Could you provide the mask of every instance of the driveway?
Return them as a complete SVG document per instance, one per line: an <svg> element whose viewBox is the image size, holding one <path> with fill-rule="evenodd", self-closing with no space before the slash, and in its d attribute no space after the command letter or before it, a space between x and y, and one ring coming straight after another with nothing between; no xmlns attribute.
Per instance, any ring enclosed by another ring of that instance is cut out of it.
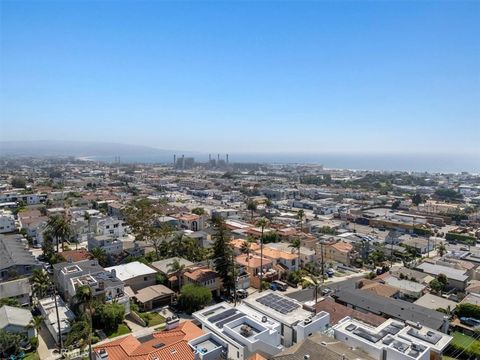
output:
<svg viewBox="0 0 480 360"><path fill-rule="evenodd" d="M37 352L41 360L51 360L60 359L61 357L59 353L54 353L54 350L57 350L57 346L52 336L44 324L43 323L38 336L39 343L38 347Z"/></svg>

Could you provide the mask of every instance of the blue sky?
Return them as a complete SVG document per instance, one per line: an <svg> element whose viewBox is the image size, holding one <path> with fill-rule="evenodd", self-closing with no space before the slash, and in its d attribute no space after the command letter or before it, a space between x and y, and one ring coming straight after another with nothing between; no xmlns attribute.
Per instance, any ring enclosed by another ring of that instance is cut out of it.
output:
<svg viewBox="0 0 480 360"><path fill-rule="evenodd" d="M201 151L258 152L405 152L480 153L480 2L198 2L68 1L44 2L2 1L0 5L1 52L0 105L0 140L41 140L48 139L102 141L147 145L163 148Z"/></svg>

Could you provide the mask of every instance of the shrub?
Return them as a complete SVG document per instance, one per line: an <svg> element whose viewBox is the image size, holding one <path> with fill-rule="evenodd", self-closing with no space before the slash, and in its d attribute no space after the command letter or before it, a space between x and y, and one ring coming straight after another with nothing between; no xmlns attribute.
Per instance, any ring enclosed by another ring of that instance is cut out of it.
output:
<svg viewBox="0 0 480 360"><path fill-rule="evenodd" d="M476 242L476 238L475 237L463 234L451 233L447 233L446 236L446 240L449 241L457 241L466 244L473 244Z"/></svg>
<svg viewBox="0 0 480 360"><path fill-rule="evenodd" d="M188 313L191 313L200 309L212 301L212 295L211 291L207 287L191 284L187 284L182 287L180 293L179 302L179 306L183 309Z"/></svg>

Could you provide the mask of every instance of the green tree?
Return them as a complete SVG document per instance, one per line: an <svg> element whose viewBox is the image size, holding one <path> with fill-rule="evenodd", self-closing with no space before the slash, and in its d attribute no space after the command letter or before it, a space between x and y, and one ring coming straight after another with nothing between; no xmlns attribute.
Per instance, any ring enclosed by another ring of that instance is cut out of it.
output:
<svg viewBox="0 0 480 360"><path fill-rule="evenodd" d="M434 279L430 281L429 285L433 292L434 291L435 293L439 293L441 292L443 288L443 284L439 281L436 279Z"/></svg>
<svg viewBox="0 0 480 360"><path fill-rule="evenodd" d="M212 237L214 241L213 246L213 257L215 270L216 270L223 282L223 286L229 296L231 292L231 290L235 285L232 270L231 261L233 254L233 250L230 243L230 235L223 219L217 217L213 219L212 223L214 231Z"/></svg>
<svg viewBox="0 0 480 360"><path fill-rule="evenodd" d="M49 235L56 241L57 251L58 254L59 250L59 241L61 241L62 246L62 250L64 250L64 241L69 238L72 234L72 230L69 219L65 216L53 215L55 216L51 216L47 222L46 229L47 236Z"/></svg>
<svg viewBox="0 0 480 360"><path fill-rule="evenodd" d="M455 311L458 317L472 317L477 319L480 320L480 306L474 304L468 303L461 303L456 307Z"/></svg>
<svg viewBox="0 0 480 360"><path fill-rule="evenodd" d="M35 329L36 333L38 334L41 328L43 322L45 318L42 316L34 316L27 327Z"/></svg>
<svg viewBox="0 0 480 360"><path fill-rule="evenodd" d="M135 241L144 241L151 244L154 248L158 259L159 257L159 246L162 240L162 236L161 227L163 223L159 226L159 221L164 214L163 208L164 202L153 202L146 198L140 199L133 202L126 208L125 213L126 222L127 222L135 235Z"/></svg>
<svg viewBox="0 0 480 360"><path fill-rule="evenodd" d="M96 327L104 329L107 334L111 334L117 331L119 325L123 322L125 311L123 305L116 303L106 303L97 305L93 314L93 323Z"/></svg>
<svg viewBox="0 0 480 360"><path fill-rule="evenodd" d="M248 237L242 244L240 248L240 252L247 255L247 257L250 255L251 247L253 243L256 243L255 239L251 237Z"/></svg>
<svg viewBox="0 0 480 360"><path fill-rule="evenodd" d="M297 250L298 260L298 269L300 269L300 264L301 254L300 249L301 251L301 243L300 239L296 238L295 238L289 246L290 247Z"/></svg>
<svg viewBox="0 0 480 360"><path fill-rule="evenodd" d="M181 283L182 273L185 268L185 265L180 263L177 259L174 259L173 262L167 265L169 273L174 273L177 278L177 287L179 288L181 287Z"/></svg>
<svg viewBox="0 0 480 360"><path fill-rule="evenodd" d="M8 298L0 298L0 307L4 306L5 305L15 307L22 307L20 303L19 303L17 299L10 297L6 297Z"/></svg>
<svg viewBox="0 0 480 360"><path fill-rule="evenodd" d="M440 257L443 257L444 255L447 251L445 244L442 242L437 245L437 251Z"/></svg>
<svg viewBox="0 0 480 360"><path fill-rule="evenodd" d="M16 176L12 178L11 183L12 187L17 188L26 188L26 180L24 177Z"/></svg>
<svg viewBox="0 0 480 360"><path fill-rule="evenodd" d="M329 226L326 225L321 227L318 230L319 233L330 235L336 235L336 233L335 229L334 229Z"/></svg>
<svg viewBox="0 0 480 360"><path fill-rule="evenodd" d="M247 202L247 210L251 212L251 219L252 223L253 221L254 214L257 209L257 205L256 202L250 199Z"/></svg>
<svg viewBox="0 0 480 360"><path fill-rule="evenodd" d="M179 303L180 307L186 311L187 313L191 313L199 310L212 301L212 295L211 291L207 287L191 284L187 284L182 287L180 292Z"/></svg>
<svg viewBox="0 0 480 360"><path fill-rule="evenodd" d="M98 247L94 247L90 252L91 256L90 254L91 259L96 259L101 266L103 267L107 267L109 264L108 257L105 251L105 250L102 249Z"/></svg>
<svg viewBox="0 0 480 360"><path fill-rule="evenodd" d="M47 296L50 291L52 284L47 272L42 269L33 269L31 280L32 284L32 292L37 301Z"/></svg>
<svg viewBox="0 0 480 360"><path fill-rule="evenodd" d="M192 209L191 213L192 212L194 214L201 216L206 214L205 209L201 207L199 207Z"/></svg>
<svg viewBox="0 0 480 360"><path fill-rule="evenodd" d="M446 287L448 283L448 279L446 275L444 274L440 274L437 276L437 280L442 284L442 290Z"/></svg>
<svg viewBox="0 0 480 360"><path fill-rule="evenodd" d="M71 346L83 348L90 343L92 335L91 325L88 320L84 317L80 317L71 325L70 330L65 341L65 346L69 347ZM92 359L91 355L89 359Z"/></svg>
<svg viewBox="0 0 480 360"><path fill-rule="evenodd" d="M423 202L423 199L421 195L422 194L416 193L411 197L412 202L415 206L419 206L419 204Z"/></svg>
<svg viewBox="0 0 480 360"><path fill-rule="evenodd" d="M18 334L0 329L0 352L1 358L7 358L11 355L17 355L20 351L20 344L22 340L22 336Z"/></svg>
<svg viewBox="0 0 480 360"><path fill-rule="evenodd" d="M300 230L303 231L303 221L305 217L305 213L303 209L301 209L298 211L296 216L300 223Z"/></svg>
<svg viewBox="0 0 480 360"><path fill-rule="evenodd" d="M392 203L391 208L393 210L395 210L399 208L401 203L401 201L400 200L396 200Z"/></svg>
<svg viewBox="0 0 480 360"><path fill-rule="evenodd" d="M262 217L257 220L256 225L256 226L261 228L260 249L260 284L264 283L263 282L263 255L264 235L264 231L268 224L268 220L267 219ZM259 292L263 291L262 290L262 286L260 286Z"/></svg>
<svg viewBox="0 0 480 360"><path fill-rule="evenodd" d="M92 322L93 310L92 306L93 296L91 288L87 285L83 285L76 288L76 293L74 297L74 301L79 308L80 308L82 313L86 314L88 319L88 325L89 331L86 339L89 347L89 358L92 359L92 346L91 348L92 340Z"/></svg>

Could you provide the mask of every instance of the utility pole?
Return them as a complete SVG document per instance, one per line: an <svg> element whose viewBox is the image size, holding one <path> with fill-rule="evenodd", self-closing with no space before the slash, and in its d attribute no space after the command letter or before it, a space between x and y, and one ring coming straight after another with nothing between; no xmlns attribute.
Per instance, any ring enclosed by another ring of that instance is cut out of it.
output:
<svg viewBox="0 0 480 360"><path fill-rule="evenodd" d="M61 327L59 313L57 301L57 293L55 285L53 288L53 294L56 312L57 321L58 329L58 339L59 343L60 355L62 352L62 346L63 348L62 338Z"/></svg>
<svg viewBox="0 0 480 360"><path fill-rule="evenodd" d="M235 263L234 258L235 260L234 253L232 250L232 273L234 285L234 305L236 308L237 304L237 289L235 269Z"/></svg>
<svg viewBox="0 0 480 360"><path fill-rule="evenodd" d="M322 285L324 281L325 268L324 270L324 247L323 239L320 243L321 249L321 267L322 281Z"/></svg>

